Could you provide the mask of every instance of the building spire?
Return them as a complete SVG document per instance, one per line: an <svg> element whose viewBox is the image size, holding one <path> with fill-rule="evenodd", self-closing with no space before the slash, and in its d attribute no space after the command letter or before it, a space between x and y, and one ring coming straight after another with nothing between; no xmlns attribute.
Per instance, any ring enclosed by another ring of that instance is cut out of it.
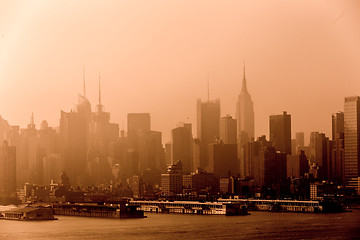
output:
<svg viewBox="0 0 360 240"><path fill-rule="evenodd" d="M102 112L103 110L103 105L101 103L101 81L100 70L99 73L99 99L98 97L99 102L97 106L97 108L98 112Z"/></svg>
<svg viewBox="0 0 360 240"><path fill-rule="evenodd" d="M245 60L243 63L243 77L242 84L242 88L241 92L244 93L248 93L246 79L245 63Z"/></svg>
<svg viewBox="0 0 360 240"><path fill-rule="evenodd" d="M28 124L28 129L35 129L34 119L34 115L33 112L32 112L30 120L30 124Z"/></svg>
<svg viewBox="0 0 360 240"><path fill-rule="evenodd" d="M34 115L32 111L32 113L30 123L33 127L34 124Z"/></svg>

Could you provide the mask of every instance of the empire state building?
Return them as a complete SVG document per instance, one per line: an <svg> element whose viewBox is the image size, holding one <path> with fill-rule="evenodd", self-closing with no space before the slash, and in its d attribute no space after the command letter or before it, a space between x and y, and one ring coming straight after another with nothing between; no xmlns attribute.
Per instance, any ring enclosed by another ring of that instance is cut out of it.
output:
<svg viewBox="0 0 360 240"><path fill-rule="evenodd" d="M254 112L253 103L251 99L251 95L249 93L247 89L247 86L245 74L245 67L244 67L242 84L242 88L241 92L238 97L238 100L236 104L237 131L237 136L240 141L240 143L244 143L249 141L254 138Z"/></svg>

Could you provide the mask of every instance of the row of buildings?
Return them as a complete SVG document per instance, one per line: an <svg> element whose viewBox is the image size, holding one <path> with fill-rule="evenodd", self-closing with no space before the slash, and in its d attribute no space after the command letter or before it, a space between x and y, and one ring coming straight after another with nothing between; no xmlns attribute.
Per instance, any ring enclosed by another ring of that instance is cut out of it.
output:
<svg viewBox="0 0 360 240"><path fill-rule="evenodd" d="M101 102L101 93L99 84L99 100L94 113L85 93L80 95L76 108L68 112L61 111L59 127L55 128L49 127L46 121L42 122L39 130L35 127L33 115L27 128L21 129L17 126L12 126L4 119L0 118L0 192L10 194L27 183L39 185L48 185L52 179L57 181L63 170L69 178L71 186L88 186L114 182L129 178L136 182L144 182L155 187L161 187L162 194L177 194L184 191L183 183L171 183L183 178L176 175L187 176L196 175L196 171L222 178L235 177L239 179L251 179L254 186L278 189L289 178L312 177L316 179L330 181L358 190L360 171L360 97L345 97L344 111L332 115L332 135L331 139L322 133L314 132L310 133L310 145L304 146L304 133L296 133L293 140L291 132L291 115L284 111L281 115L272 115L269 119L269 140L264 136L254 139L254 106L247 88L245 69L241 89L236 105L236 118L229 116L220 117L220 100L197 100L197 136L193 137L193 129L191 123L179 123L177 127L171 130L171 141L162 146L162 133L151 129L150 113L129 113L127 120L127 131L120 130L118 124L110 123L110 113L106 112Z"/></svg>

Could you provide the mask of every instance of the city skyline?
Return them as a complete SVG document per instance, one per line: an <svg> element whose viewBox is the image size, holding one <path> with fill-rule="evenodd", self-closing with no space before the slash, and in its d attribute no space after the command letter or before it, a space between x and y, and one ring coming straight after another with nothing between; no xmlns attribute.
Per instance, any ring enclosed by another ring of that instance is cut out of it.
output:
<svg viewBox="0 0 360 240"><path fill-rule="evenodd" d="M210 79L210 99L220 98L221 118L229 114L235 118L236 99L242 88L242 63L246 62L247 86L254 104L255 138L265 134L268 138L268 117L286 110L292 117L292 139L295 132L305 132L305 142L309 142L309 134L313 131L325 132L327 136L331 136L331 114L343 110L344 97L356 95L360 92L360 70L356 66L360 59L359 8L357 1L320 2L314 3L310 1L289 3L257 1L231 2L225 5L217 1L206 4L201 1L190 4L177 2L160 4L144 3L139 7L136 2L112 2L106 5L96 1L88 3L51 2L20 3L2 1L1 6L0 37L0 100L1 116L12 124L26 127L33 111L37 127L42 120L47 120L50 126L59 126L59 110L68 111L76 104L77 94L82 93L83 66L85 70L87 97L94 107L97 102L98 78L100 69L102 82L102 102L106 111L111 113L111 121L119 124L120 129L126 129L126 114L136 112L149 112L152 118L152 129L163 132L163 143L170 141L170 131L180 122L196 123L196 98L207 99L207 75Z"/></svg>

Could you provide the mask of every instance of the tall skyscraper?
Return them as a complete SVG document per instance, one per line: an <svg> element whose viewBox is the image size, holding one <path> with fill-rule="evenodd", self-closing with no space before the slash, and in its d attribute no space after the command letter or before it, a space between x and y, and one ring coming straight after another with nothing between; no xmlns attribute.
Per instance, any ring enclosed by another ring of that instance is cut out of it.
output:
<svg viewBox="0 0 360 240"><path fill-rule="evenodd" d="M16 190L16 148L13 146L9 146L7 141L3 140L2 144L0 147L0 196L3 195L9 195L15 192Z"/></svg>
<svg viewBox="0 0 360 240"><path fill-rule="evenodd" d="M344 105L344 145L345 149L344 170L344 176L345 184L349 184L351 180L360 177L360 96L353 96L351 97L346 97Z"/></svg>
<svg viewBox="0 0 360 240"><path fill-rule="evenodd" d="M77 106L77 110L68 112L61 111L60 128L60 146L61 157L63 160L63 169L69 177L72 185L79 185L84 184L84 176L86 171L87 165L88 140L89 132L89 124L91 116L91 106L89 101L83 96L79 95L79 103Z"/></svg>
<svg viewBox="0 0 360 240"><path fill-rule="evenodd" d="M337 134L341 134L340 135L344 133L344 114L343 112L339 112L337 113L332 115L332 140L334 140L338 137Z"/></svg>
<svg viewBox="0 0 360 240"><path fill-rule="evenodd" d="M237 138L242 140L240 142L244 143L249 141L254 138L254 113L253 102L247 88L247 86L245 74L245 66L243 72L242 89L240 95L238 96L238 100L236 104L237 131Z"/></svg>
<svg viewBox="0 0 360 240"><path fill-rule="evenodd" d="M342 184L344 181L344 114L343 112L339 112L337 113L332 115L332 139L333 143L331 151L331 156L332 162L330 176L330 180L335 180L339 183Z"/></svg>
<svg viewBox="0 0 360 240"><path fill-rule="evenodd" d="M237 132L236 119L234 119L229 115L226 116L221 118L220 121L220 141L221 139L224 143L225 144L237 144Z"/></svg>
<svg viewBox="0 0 360 240"><path fill-rule="evenodd" d="M193 143L192 130L192 125L188 123L180 123L176 128L171 131L172 142L171 159L171 163L174 163L179 160L182 162L182 168L184 173L188 173L193 172L193 163L192 159L193 159L192 147Z"/></svg>
<svg viewBox="0 0 360 240"><path fill-rule="evenodd" d="M297 132L295 135L295 141L296 147L304 147L304 132Z"/></svg>
<svg viewBox="0 0 360 240"><path fill-rule="evenodd" d="M219 133L220 111L220 100L218 99L211 101L202 102L200 98L197 101L197 136L200 141L201 145L200 150L200 167L205 168L208 162L208 145L215 142L215 140L219 138Z"/></svg>
<svg viewBox="0 0 360 240"><path fill-rule="evenodd" d="M282 115L271 115L270 118L270 141L272 141L274 146L276 150L287 153L287 154L291 154L291 115L287 114L285 110Z"/></svg>
<svg viewBox="0 0 360 240"><path fill-rule="evenodd" d="M162 145L162 132L152 131L150 127L150 113L128 113L128 137L130 149L130 152L133 152L132 162L137 165L137 174L139 174L146 170L146 169L159 170L163 164L164 153Z"/></svg>

